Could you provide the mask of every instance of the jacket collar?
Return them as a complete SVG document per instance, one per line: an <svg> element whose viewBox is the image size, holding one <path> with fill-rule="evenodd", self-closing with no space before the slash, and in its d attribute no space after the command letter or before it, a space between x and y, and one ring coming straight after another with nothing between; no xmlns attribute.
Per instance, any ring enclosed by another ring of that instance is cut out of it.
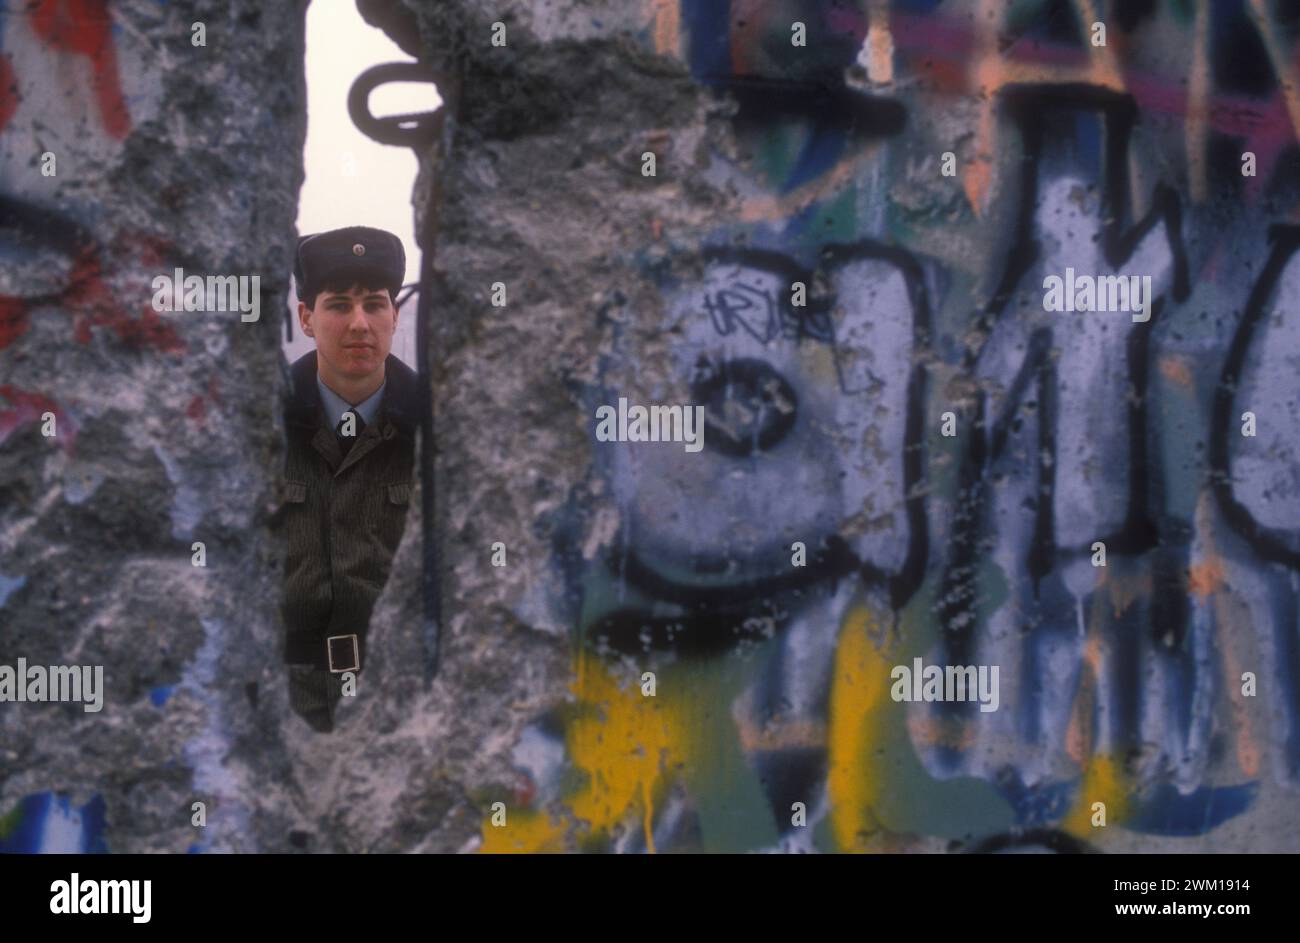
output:
<svg viewBox="0 0 1300 943"><path fill-rule="evenodd" d="M420 412L419 384L417 374L397 357L391 354L385 360L386 385L380 414L395 425L403 434L411 435L418 424ZM317 352L312 350L302 356L290 366L290 387L285 401L284 414L286 424L314 429L320 422L321 398L316 382L317 372Z"/></svg>

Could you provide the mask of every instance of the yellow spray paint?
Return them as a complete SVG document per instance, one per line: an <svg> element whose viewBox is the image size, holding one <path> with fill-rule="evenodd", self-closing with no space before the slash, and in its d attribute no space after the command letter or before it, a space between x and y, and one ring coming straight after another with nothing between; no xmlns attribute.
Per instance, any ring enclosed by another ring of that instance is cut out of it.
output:
<svg viewBox="0 0 1300 943"><path fill-rule="evenodd" d="M708 709L706 699L692 696L692 685L682 684L683 697L648 697L625 675L616 676L608 665L590 653L579 653L575 659L573 692L578 699L564 734L568 759L582 784L564 798L564 816L553 817L542 810L521 810L513 814L504 828L492 827L489 816L483 824L483 853L565 851L569 831L592 836L608 835L616 826L631 821L640 823L648 850L654 852L653 829L655 810L680 770L701 761L702 744L700 734L707 726L701 712ZM659 687L671 684L671 668L660 672Z"/></svg>
<svg viewBox="0 0 1300 943"><path fill-rule="evenodd" d="M1096 842L1102 829L1092 826L1093 802L1104 802L1106 827L1111 827L1123 820L1129 811L1129 793L1131 785L1118 758L1105 754L1097 754L1088 759L1074 805L1061 821L1061 829L1080 838Z"/></svg>
<svg viewBox="0 0 1300 943"><path fill-rule="evenodd" d="M862 836L879 832L874 810L883 792L883 774L872 745L884 739L884 732L896 707L889 695L890 669L885 652L878 648L872 637L880 635L886 614L863 601L849 611L843 623L837 647L830 693L828 743L829 748L827 790L831 806L830 819L835 845L844 852L863 848Z"/></svg>

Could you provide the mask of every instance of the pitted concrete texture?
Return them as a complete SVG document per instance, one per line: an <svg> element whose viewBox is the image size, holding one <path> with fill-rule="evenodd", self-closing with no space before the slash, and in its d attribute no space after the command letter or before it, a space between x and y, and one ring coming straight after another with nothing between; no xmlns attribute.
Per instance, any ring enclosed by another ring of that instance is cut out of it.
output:
<svg viewBox="0 0 1300 943"><path fill-rule="evenodd" d="M4 209L3 338L0 342L0 573L17 582L0 608L0 662L103 665L106 703L98 714L67 704L0 704L0 803L12 831L43 826L23 819L23 800L46 793L62 794L73 809L103 802L103 823L81 822L83 844L102 840L110 851L252 850L286 846L293 805L283 761L285 710L276 610L281 552L267 527L282 450L278 411L280 318L289 284L304 132L303 13L294 4L122 2L78 5L90 14L78 20L62 3L19 6L3 12L0 47L0 188ZM260 276L262 318L247 323L235 312L154 311L152 279L179 268L189 275ZM190 825L194 801L207 803L207 829ZM195 541L205 544L206 568L192 566ZM191 45L195 22L205 23L206 47ZM55 415L54 437L41 434L46 412ZM53 176L41 174L46 153L54 155Z"/></svg>
<svg viewBox="0 0 1300 943"><path fill-rule="evenodd" d="M19 93L0 100L0 184L12 265L0 274L0 662L104 663L108 703L97 716L72 705L0 705L0 842L63 830L84 850L438 851L959 851L1027 844L1056 851L1295 851L1297 770L1294 634L1300 564L1293 297L1299 244L1288 59L1300 22L1224 9L1210 23L1183 3L1117 9L1102 48L1080 18L1021 7L1004 22L961 4L595 0L362 2L363 11L429 68L447 105L435 141L418 153L417 227L429 256L435 459L412 509L434 484L434 519L411 518L372 622L368 664L329 735L316 734L288 710L278 625L279 317L288 285L304 123L302 12L284 6L115 3L99 26L5 13L0 68ZM262 275L262 321L245 325L237 314L153 313L150 279L179 267L196 274ZM706 444L596 440L594 411L620 402L703 406ZM1044 280L1066 273L1151 278L1151 320L1105 310L1058 312L1044 304ZM999 709L894 696L893 668L924 665L1000 666ZM422 625L424 536L436 546L443 625L438 679ZM207 22L207 48L189 46L193 21ZM193 802L207 802L208 827L190 825ZM206 543L207 568L189 565L194 540ZM57 176L40 175L44 151L58 154Z"/></svg>

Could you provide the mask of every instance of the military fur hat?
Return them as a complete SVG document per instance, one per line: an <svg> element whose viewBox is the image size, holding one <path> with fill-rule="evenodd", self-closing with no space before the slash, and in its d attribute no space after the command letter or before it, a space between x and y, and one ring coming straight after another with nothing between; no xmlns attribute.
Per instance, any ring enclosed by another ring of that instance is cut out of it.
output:
<svg viewBox="0 0 1300 943"><path fill-rule="evenodd" d="M391 298L395 301L404 277L406 264L404 248L399 238L389 232L371 227L355 226L300 237L297 248L294 276L299 300L305 301L326 290L342 291L357 285L369 288L388 288Z"/></svg>

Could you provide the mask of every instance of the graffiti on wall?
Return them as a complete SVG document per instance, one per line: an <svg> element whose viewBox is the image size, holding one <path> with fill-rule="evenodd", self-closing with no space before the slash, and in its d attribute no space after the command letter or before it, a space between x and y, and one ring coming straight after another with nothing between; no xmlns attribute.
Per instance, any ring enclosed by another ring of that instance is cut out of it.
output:
<svg viewBox="0 0 1300 943"><path fill-rule="evenodd" d="M118 63L116 29L104 0L43 0L22 11L0 14L0 224L10 275L0 287L0 351L16 343L32 328L33 319L59 312L72 316L72 335L80 345L90 345L94 328L105 328L131 346L175 355L186 349L178 334L147 305L130 311L112 282L124 268L159 267L169 247L163 240L140 231L113 232L106 239L98 207L75 193L118 160L132 123ZM0 435L6 436L50 408L73 434L63 440L68 448L75 446L75 417L59 405L52 392L6 386L2 393L8 405L0 415ZM157 100L135 72L129 74L138 112L151 110Z"/></svg>
<svg viewBox="0 0 1300 943"><path fill-rule="evenodd" d="M519 780L510 829L483 828L484 850L696 850L997 850L1026 844L1057 851L1230 847L1225 830L1294 801L1300 764L1300 538L1296 328L1284 302L1296 277L1300 16L1261 1L1237 4L866 0L837 3L647 2L645 42L684 61L695 81L736 102L729 122L746 160L716 155L709 172L743 194L740 213L642 267L662 298L662 320L639 334L636 313L609 311L610 344L581 408L628 399L705 406L705 450L697 456L647 443L594 442L588 480L557 523L555 608L574 629L574 699L532 725L514 748ZM964 701L908 702L891 696L891 669L915 663L1000 667L998 709ZM1125 310L1048 310L1043 288L1069 270L1103 285L1149 285L1149 297ZM806 48L790 43L795 21L806 27Z"/></svg>
<svg viewBox="0 0 1300 943"><path fill-rule="evenodd" d="M150 223L110 205L109 197L125 190L131 132L157 116L163 96L147 37L104 0L41 0L0 11L0 259L0 370L0 442L25 470L6 482L5 506L19 518L33 511L27 475L56 484L40 494L37 514L84 505L106 481L113 489L117 470L101 449L78 442L82 435L103 436L104 414L111 413L137 368L178 369L189 347L175 326L150 307L148 286L153 272L170 269L177 259L173 246ZM87 783L71 770L32 769L34 792L11 794L0 807L0 850L106 852L106 783ZM62 537L5 514L6 568L37 560L52 573L82 568L80 562L59 570ZM0 609L6 608L5 660L30 652L14 613L35 593L75 592L59 576L57 589L33 573L0 573ZM196 433L220 398L215 371L199 381L207 384L176 408ZM83 626L67 613L51 621L41 643L76 638ZM102 377L92 397L77 396L69 377ZM181 432L155 453L163 467L182 475L171 451ZM178 531L197 517L179 497L172 508ZM13 747L23 719L11 710L1 739ZM51 414L58 428L53 449L42 436L43 417ZM219 764L219 755L202 762L188 756L199 775ZM103 604L86 596L81 605Z"/></svg>

